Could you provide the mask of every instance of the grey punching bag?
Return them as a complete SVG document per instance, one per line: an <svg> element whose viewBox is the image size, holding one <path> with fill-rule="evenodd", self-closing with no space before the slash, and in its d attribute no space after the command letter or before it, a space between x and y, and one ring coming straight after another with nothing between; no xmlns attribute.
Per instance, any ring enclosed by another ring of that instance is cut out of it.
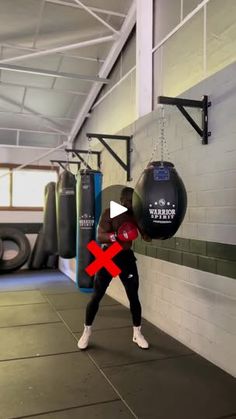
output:
<svg viewBox="0 0 236 419"><path fill-rule="evenodd" d="M136 220L140 230L148 235L151 239L160 239L164 240L173 236L179 228L185 215L187 206L187 195L185 187L173 164L169 162L161 161L156 161L150 163L143 172L135 188L133 195L133 209Z"/></svg>

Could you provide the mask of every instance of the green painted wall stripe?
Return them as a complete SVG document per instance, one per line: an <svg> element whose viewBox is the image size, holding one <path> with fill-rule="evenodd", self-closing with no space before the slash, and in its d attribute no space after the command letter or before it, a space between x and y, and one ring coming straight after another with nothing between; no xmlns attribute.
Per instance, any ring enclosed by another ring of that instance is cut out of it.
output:
<svg viewBox="0 0 236 419"><path fill-rule="evenodd" d="M160 240L154 240L150 243L138 238L133 244L133 250L140 254L160 259L181 265L208 272L236 279L236 245L232 245L212 242L174 237L170 239L162 241Z"/></svg>

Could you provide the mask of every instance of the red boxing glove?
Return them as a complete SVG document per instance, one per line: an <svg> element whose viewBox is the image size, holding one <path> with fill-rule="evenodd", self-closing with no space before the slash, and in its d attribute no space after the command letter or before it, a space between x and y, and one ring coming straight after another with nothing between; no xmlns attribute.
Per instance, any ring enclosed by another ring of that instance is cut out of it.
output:
<svg viewBox="0 0 236 419"><path fill-rule="evenodd" d="M135 225L136 224L134 224L130 222L125 222L119 227L117 235L118 240L125 242L135 240L138 236L138 231Z"/></svg>

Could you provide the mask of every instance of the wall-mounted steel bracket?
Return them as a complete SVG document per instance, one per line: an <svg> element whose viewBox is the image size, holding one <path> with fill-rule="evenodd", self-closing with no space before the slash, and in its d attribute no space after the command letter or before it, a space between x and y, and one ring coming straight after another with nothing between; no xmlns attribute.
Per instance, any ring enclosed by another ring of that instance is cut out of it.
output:
<svg viewBox="0 0 236 419"><path fill-rule="evenodd" d="M100 170L101 168L101 152L99 151L84 150L74 149L65 149L66 152L70 152L78 157L80 161L84 163L84 164L89 170L93 170L91 167L85 160L81 155L82 154L87 154L89 153L97 156L97 169Z"/></svg>
<svg viewBox="0 0 236 419"><path fill-rule="evenodd" d="M98 139L101 144L105 147L112 156L125 171L126 171L127 175L127 181L131 181L132 180L131 175L131 151L132 153L131 144L131 140L132 136L114 135L104 134L90 133L85 134L87 135L88 139L92 139L94 138ZM126 141L126 162L123 161L112 149L105 141L105 140L109 140Z"/></svg>
<svg viewBox="0 0 236 419"><path fill-rule="evenodd" d="M78 168L79 171L81 164L82 163L68 160L50 160L51 163L58 163L62 168L64 170L68 171L68 170L65 165L70 164L77 164Z"/></svg>
<svg viewBox="0 0 236 419"><path fill-rule="evenodd" d="M171 105L175 105L180 111L188 121L194 129L195 129L202 139L202 144L208 144L208 139L211 135L211 132L208 131L208 109L211 105L211 101L208 101L208 96L204 95L201 101L196 100L177 98L162 96L158 96L158 103L162 104ZM202 127L199 127L198 125L186 110L183 106L195 108L198 108L202 110Z"/></svg>

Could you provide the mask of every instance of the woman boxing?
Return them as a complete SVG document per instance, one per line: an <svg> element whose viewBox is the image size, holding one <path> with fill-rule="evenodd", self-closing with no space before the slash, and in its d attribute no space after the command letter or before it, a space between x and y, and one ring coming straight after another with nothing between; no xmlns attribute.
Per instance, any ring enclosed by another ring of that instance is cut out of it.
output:
<svg viewBox="0 0 236 419"><path fill-rule="evenodd" d="M141 306L138 295L139 279L136 263L136 259L132 250L132 242L138 235L138 229L133 215L132 206L132 199L133 189L129 187L124 187L121 192L120 203L129 210L113 218L110 218L110 210L109 208L104 211L101 217L98 228L98 241L103 244L105 248L111 245L117 240L123 248L113 259L114 263L120 268L121 272L119 276L125 288L126 293L129 300L133 324L133 342L143 349L147 349L149 347L148 343L141 332ZM86 308L85 324L83 333L78 343L79 349L86 349L88 345L91 334L92 324L99 308L99 304L105 293L112 279L112 277L104 267L96 275L94 281L94 292L91 299ZM142 234L143 240L150 241L149 237Z"/></svg>

